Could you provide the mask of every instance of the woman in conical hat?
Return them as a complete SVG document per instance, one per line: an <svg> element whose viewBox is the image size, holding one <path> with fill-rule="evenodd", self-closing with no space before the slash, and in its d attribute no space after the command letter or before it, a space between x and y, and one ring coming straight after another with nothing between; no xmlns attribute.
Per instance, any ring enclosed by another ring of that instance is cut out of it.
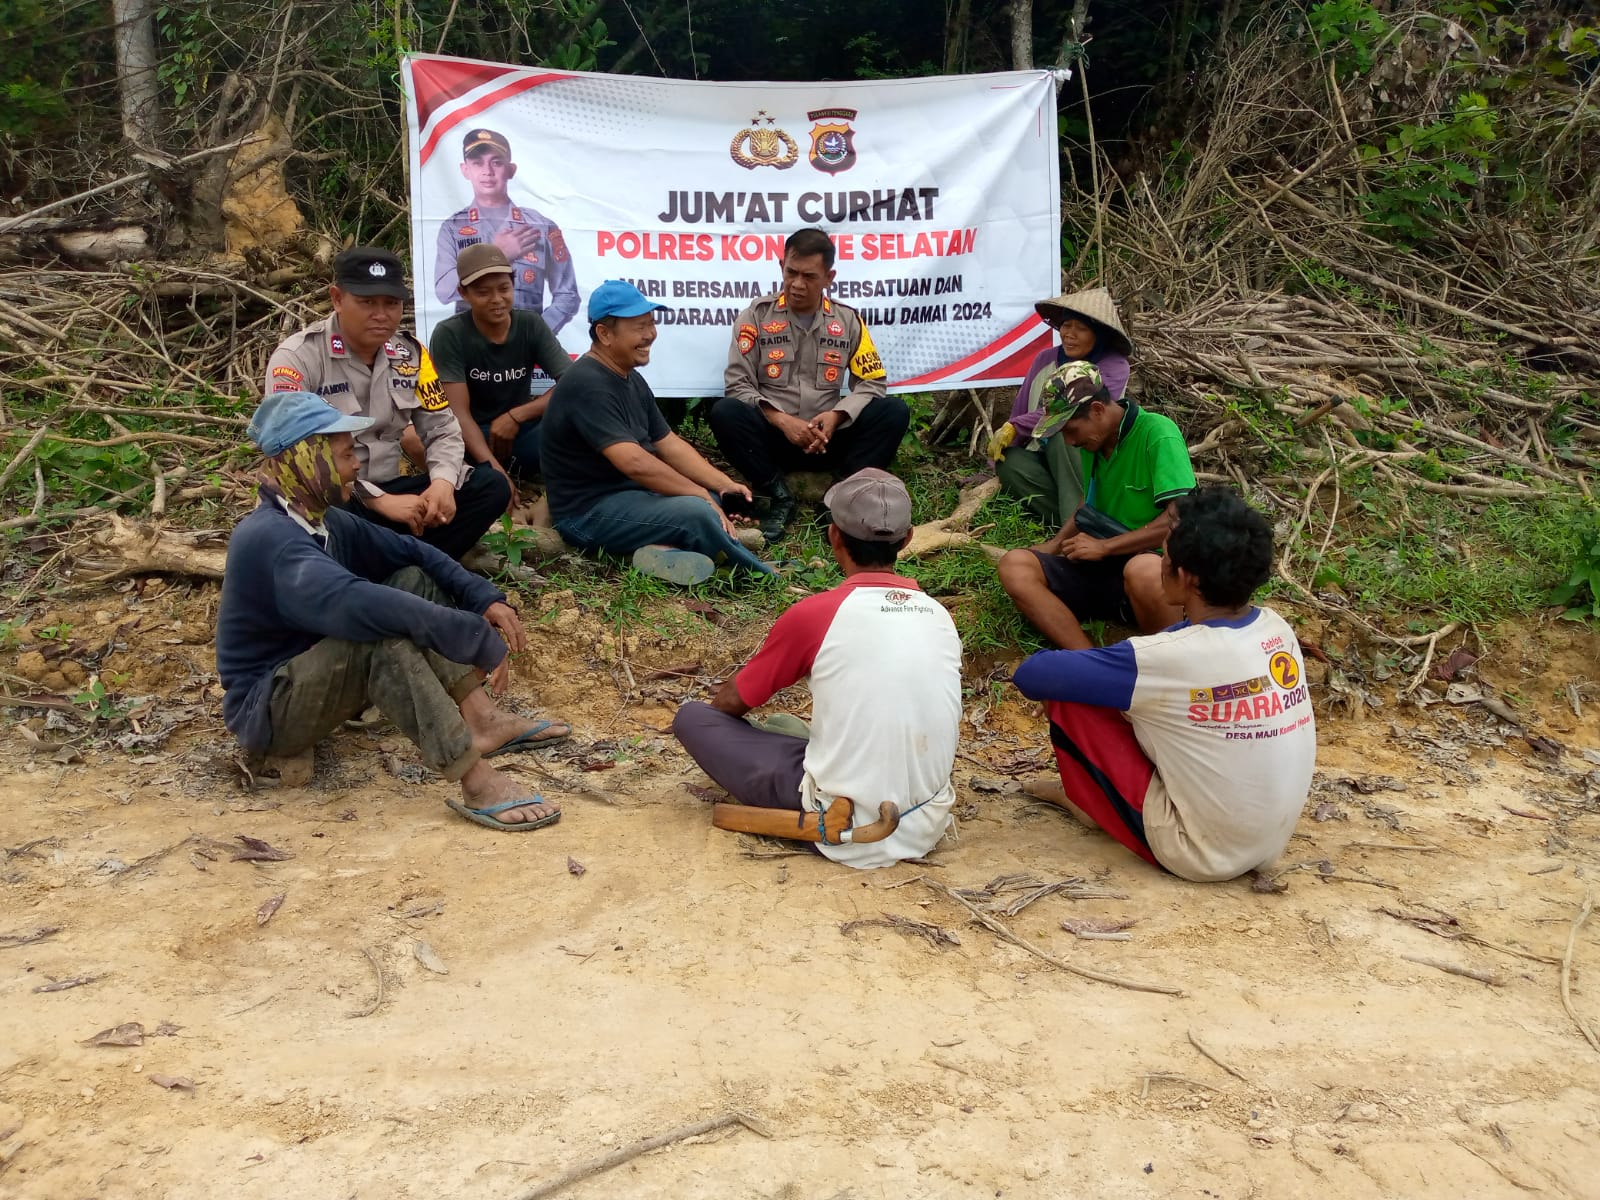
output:
<svg viewBox="0 0 1600 1200"><path fill-rule="evenodd" d="M1045 323L1058 331L1059 345L1041 352L1034 360L1020 386L1009 417L990 444L989 453L1005 491L1020 498L1045 523L1057 528L1071 518L1085 498L1080 452L1055 436L1038 437L1047 406L1044 384L1056 367L1076 360L1095 364L1112 399L1120 400L1128 382L1132 344L1106 288L1091 288L1036 303L1036 310Z"/></svg>

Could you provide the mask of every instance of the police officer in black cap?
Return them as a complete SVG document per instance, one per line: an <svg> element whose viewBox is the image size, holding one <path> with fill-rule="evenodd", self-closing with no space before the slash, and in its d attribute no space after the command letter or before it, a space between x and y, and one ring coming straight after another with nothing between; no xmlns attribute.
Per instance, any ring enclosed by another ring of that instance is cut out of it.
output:
<svg viewBox="0 0 1600 1200"><path fill-rule="evenodd" d="M476 244L496 244L513 266L514 307L540 313L552 332L559 332L579 310L579 295L569 249L558 226L534 209L513 203L507 190L517 171L506 136L496 131L478 127L465 134L460 172L473 188L473 204L451 215L439 229L434 284L440 302L454 303L457 314L468 310L460 296L456 260L461 250Z"/></svg>
<svg viewBox="0 0 1600 1200"><path fill-rule="evenodd" d="M493 470L473 471L466 463L463 437L430 357L414 335L399 328L408 291L401 261L389 251L373 247L352 247L334 259L334 282L328 291L334 314L284 339L268 361L265 392L314 391L342 413L371 417L373 426L354 436L361 470L349 507L360 515L420 538L459 560L510 504L510 483ZM402 436L413 427L424 448L425 474L414 474L402 450Z"/></svg>

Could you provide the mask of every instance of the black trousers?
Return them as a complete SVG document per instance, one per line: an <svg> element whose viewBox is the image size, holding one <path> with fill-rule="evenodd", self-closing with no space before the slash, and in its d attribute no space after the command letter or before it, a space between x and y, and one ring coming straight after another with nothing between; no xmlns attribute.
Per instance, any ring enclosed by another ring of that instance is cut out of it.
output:
<svg viewBox="0 0 1600 1200"><path fill-rule="evenodd" d="M489 468L479 467L471 471L467 480L456 492L456 515L448 524L424 530L421 540L459 561L503 514L510 500L510 485L505 476ZM398 477L375 485L388 494L416 495L426 490L431 481L427 475L417 474ZM367 520L402 534L411 534L407 526L385 519L353 498L345 507Z"/></svg>
<svg viewBox="0 0 1600 1200"><path fill-rule="evenodd" d="M766 419L761 409L731 397L722 397L712 408L708 420L720 452L754 489L767 489L781 474L791 471L826 471L841 479L869 466L888 470L909 426L910 414L906 403L896 395L875 398L856 419L835 431L824 454L808 454L792 443Z"/></svg>

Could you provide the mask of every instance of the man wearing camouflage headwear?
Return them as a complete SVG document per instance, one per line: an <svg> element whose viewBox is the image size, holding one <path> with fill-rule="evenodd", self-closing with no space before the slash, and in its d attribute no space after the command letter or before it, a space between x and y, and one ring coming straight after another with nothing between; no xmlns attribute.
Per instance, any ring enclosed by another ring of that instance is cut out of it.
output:
<svg viewBox="0 0 1600 1200"><path fill-rule="evenodd" d="M1031 363L1014 400L1008 419L997 431L987 450L1004 491L1021 499L1028 509L1051 527L1067 522L1085 499L1079 452L1059 438L1045 438L1036 431L1044 415L1043 388L1055 368L1078 360L1094 364L1113 400L1121 400L1129 380L1132 345L1106 288L1091 288L1036 303L1035 308L1044 323L1056 331L1059 343L1040 352Z"/></svg>
<svg viewBox="0 0 1600 1200"><path fill-rule="evenodd" d="M473 188L473 204L451 215L439 229L434 279L435 292L441 302L454 303L457 314L469 309L460 293L456 260L461 250L475 244L497 244L513 267L514 307L540 314L553 333L559 333L578 311L579 294L569 250L559 227L534 209L512 203L507 188L518 171L506 136L493 130L475 127L465 135L460 170Z"/></svg>
<svg viewBox="0 0 1600 1200"><path fill-rule="evenodd" d="M1158 551L1172 525L1176 500L1194 490L1196 481L1182 434L1169 418L1143 409L1130 400L1114 401L1093 363L1071 362L1056 368L1043 386L1043 408L1034 436L1059 438L1080 451L1087 500L1051 539L1037 547L1008 551L999 564L999 579L1020 610L1050 642L1064 649L1092 648L1080 622L1090 619L1110 620L1149 634L1175 623L1182 613L1165 599Z"/></svg>

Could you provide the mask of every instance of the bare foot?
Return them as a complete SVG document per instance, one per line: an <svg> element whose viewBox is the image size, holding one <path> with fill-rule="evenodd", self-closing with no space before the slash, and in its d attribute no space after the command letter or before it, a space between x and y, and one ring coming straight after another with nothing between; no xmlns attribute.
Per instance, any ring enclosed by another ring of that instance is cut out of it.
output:
<svg viewBox="0 0 1600 1200"><path fill-rule="evenodd" d="M471 735L473 748L484 754L496 751L536 728L541 723L499 710L484 691L480 688L474 690L461 702L460 711ZM531 746L558 740L570 735L572 729L564 722L552 719L524 744Z"/></svg>
<svg viewBox="0 0 1600 1200"><path fill-rule="evenodd" d="M571 727L560 720L537 721L496 710L494 717L479 724L470 725L473 747L483 754L499 750L520 739L519 747L535 747L570 736Z"/></svg>
<svg viewBox="0 0 1600 1200"><path fill-rule="evenodd" d="M528 794L526 787L497 772L487 764L480 761L461 779L463 801L468 808L486 809L515 800ZM494 818L504 824L517 824L541 819L560 813L560 806L548 801L532 802L494 814Z"/></svg>

